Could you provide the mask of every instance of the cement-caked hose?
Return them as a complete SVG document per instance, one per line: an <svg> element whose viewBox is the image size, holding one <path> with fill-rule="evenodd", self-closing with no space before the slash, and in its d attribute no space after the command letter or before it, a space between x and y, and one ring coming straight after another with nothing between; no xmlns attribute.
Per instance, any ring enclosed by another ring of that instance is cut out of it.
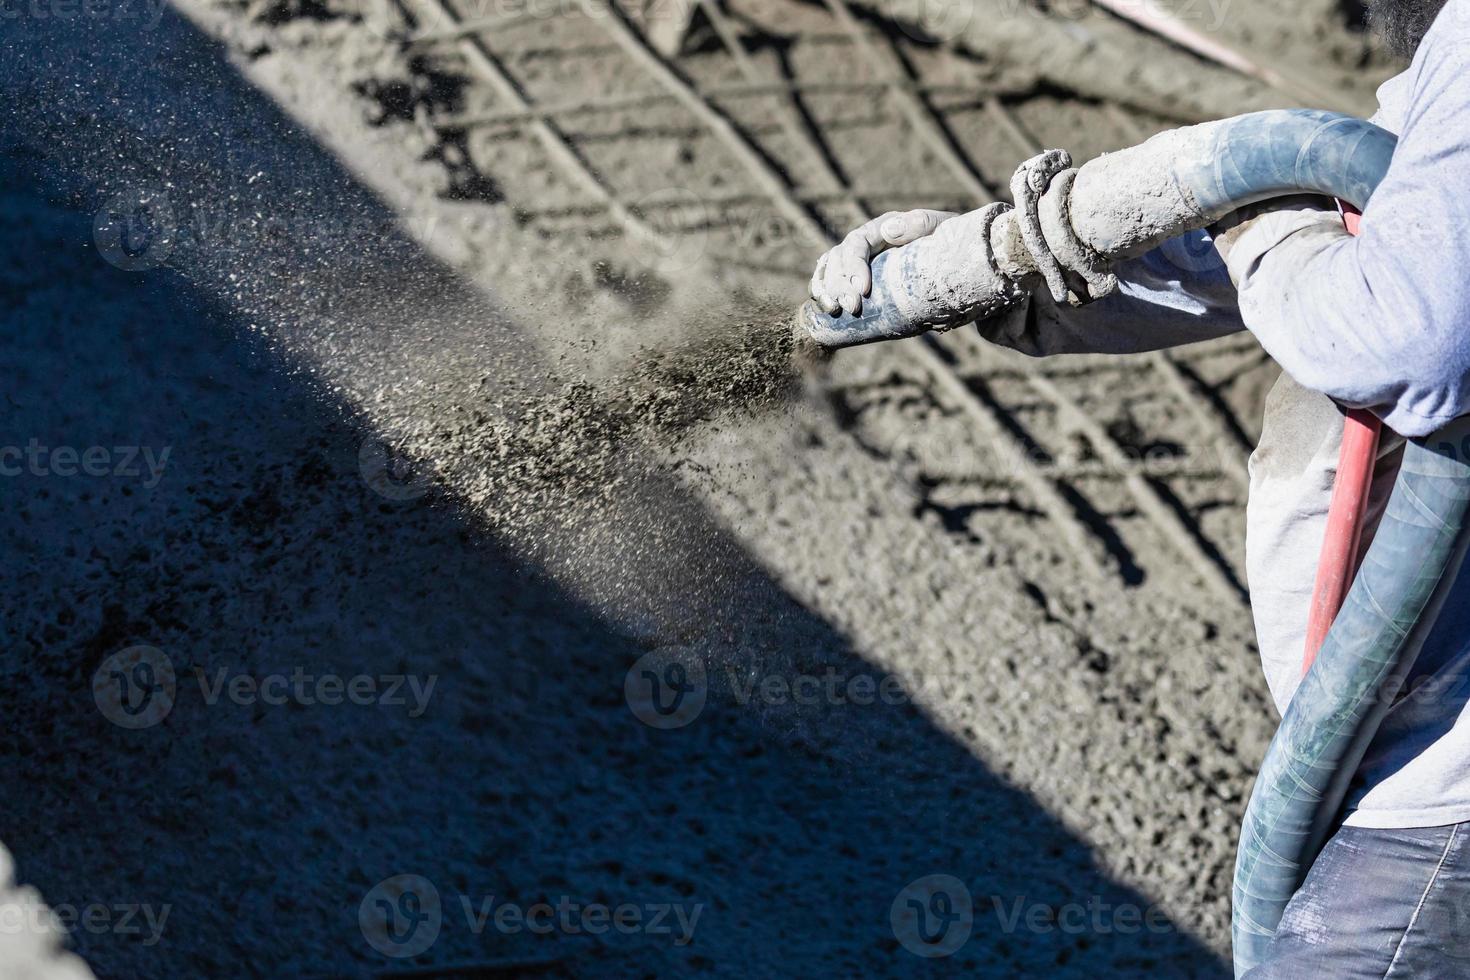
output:
<svg viewBox="0 0 1470 980"><path fill-rule="evenodd" d="M1295 694L1266 755L1245 814L1233 887L1233 939L1236 976L1243 977L1260 962L1288 904L1338 819L1348 785L1403 679L1411 669L1464 560L1470 528L1470 419L1459 419L1429 438L1409 441L1387 510L1325 643ZM1304 192L1334 196L1362 209L1387 171L1396 137L1362 120L1321 111L1287 110L1257 113L1161 134L1135 148L1097 158L1064 183L1069 200L1042 202L1042 218L1067 218L1073 236L1104 262L1137 255L1187 231L1203 228L1245 205ZM808 303L797 322L821 345L840 347L952 327L1002 311L1041 283L1011 214L992 207L947 221L933 236L880 255L874 263L874 286L861 315L832 317Z"/></svg>
<svg viewBox="0 0 1470 980"><path fill-rule="evenodd" d="M1064 256L1082 274L1147 251L1187 231L1204 228L1242 207L1275 197L1306 192L1337 196L1361 209L1385 170L1396 142L1392 134L1353 117L1315 110L1276 110L1163 132L1137 146L1099 157L1056 180L1040 201L1039 218L1052 250ZM880 254L871 263L873 283L860 314L831 316L810 302L802 306L797 326L824 348L841 348L951 328L1000 313L1022 301L1042 284L1042 275L1025 240L1018 213L1003 205L991 205L946 221L930 236Z"/></svg>

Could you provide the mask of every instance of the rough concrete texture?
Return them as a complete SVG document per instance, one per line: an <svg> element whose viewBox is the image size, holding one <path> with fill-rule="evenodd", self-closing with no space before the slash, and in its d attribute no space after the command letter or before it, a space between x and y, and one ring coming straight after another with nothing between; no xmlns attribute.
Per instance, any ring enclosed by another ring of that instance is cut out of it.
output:
<svg viewBox="0 0 1470 980"><path fill-rule="evenodd" d="M1190 188L1182 186L1176 172L1176 161L1214 152L1218 128L1207 123L1163 132L1133 147L1096 158L1080 169L1071 193L1072 224L1081 240L1100 254L1120 258L1144 253L1174 236L1222 217L1204 214Z"/></svg>
<svg viewBox="0 0 1470 980"><path fill-rule="evenodd" d="M169 906L160 941L75 929L71 942L101 976L909 975L920 967L889 921L906 885L936 873L959 879L973 898L972 934L933 969L969 976L1223 976L1233 831L1272 723L1242 603L1221 597L1138 502L1139 482L1161 488L1220 566L1239 578L1242 493L1222 460L1243 450L1272 370L1248 339L1185 352L1186 399L1156 361L1079 358L1038 369L961 337L943 350L961 381L940 382L904 344L842 355L786 403L732 414L706 398L709 364L746 393L753 353L743 342L673 381L663 366L728 338L767 301L794 306L818 245L772 214L709 130L672 108L602 112L574 128L576 149L657 217L651 239L625 235L525 134L433 121L504 110L461 52L382 44L353 7L311 3L215 5L199 0L144 32L90 20L26 20L0 43L0 73L17 85L5 115L7 410L2 445L108 449L106 476L62 476L60 464L9 478L2 534L18 571L3 582L12 732L1 837L50 903ZM1186 94L1166 72L1092 92L1087 54L1219 77L1130 29L1051 21L1046 36L1087 37L1076 62L1041 62L1041 51L966 53L911 38L901 50L925 77L981 93L934 92L935 107L987 186L998 187L1034 141L1071 147L1079 160L1129 144L1191 107L1217 115L1257 107L1260 89L1209 82ZM814 92L809 108L851 182L938 208L977 203L897 104ZM562 103L651 85L594 24L537 21L495 39L532 99ZM490 900L699 909L690 943L650 929L540 935L475 919ZM769 3L743 9L758 67L830 78L835 18L820 6ZM643 655L683 649L707 671L708 702L687 727L659 731L631 712L624 684ZM140 187L162 190L183 233L156 268L120 269L93 221ZM99 709L94 683L142 656L177 676L170 710L147 727L125 728ZM434 883L441 927L432 945L397 959L375 946L401 874ZM251 697L251 682L299 675L406 679L398 698L360 704ZM726 110L806 192L832 191L771 104L731 99ZM567 411L597 480L563 483L518 448ZM1315 60L1319 33L1350 54L1356 41L1319 6L1296 21L1253 1L1239 15L1297 26L1302 68L1333 82L1337 55ZM678 419L604 437L642 391L695 393L654 410ZM678 63L702 87L742 78L705 36ZM1076 552L1022 476L1038 471L1090 537ZM533 464L532 486L586 491L528 514L512 466ZM794 703L781 687L835 677L842 693ZM114 447L147 447L165 465L128 474ZM839 228L855 218L819 196L816 216ZM757 401L787 386L755 376ZM890 677L901 697L862 697ZM382 441L418 464L406 473Z"/></svg>

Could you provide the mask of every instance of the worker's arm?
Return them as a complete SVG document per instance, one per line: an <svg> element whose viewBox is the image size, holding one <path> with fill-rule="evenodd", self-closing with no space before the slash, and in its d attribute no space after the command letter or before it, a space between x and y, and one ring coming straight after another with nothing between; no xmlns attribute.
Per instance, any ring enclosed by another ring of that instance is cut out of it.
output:
<svg viewBox="0 0 1470 980"><path fill-rule="evenodd" d="M1470 410L1470 0L1451 0L1421 47L1409 74L1411 95L1393 162L1364 212L1361 236L1349 237L1333 215L1285 212L1254 221L1228 244L1227 266L1238 286L1242 319L1270 354L1302 385L1326 394L1347 406L1373 409L1393 429L1406 436L1423 436Z"/></svg>
<svg viewBox="0 0 1470 980"><path fill-rule="evenodd" d="M1001 317L979 323L979 331L989 340L1034 356L1068 353L1133 353L1188 344L1243 330L1234 287L1208 233L1188 233L1139 258L1120 263L1113 269L1120 287L1108 297L1081 308L1057 305L1043 291ZM858 227L819 259L809 287L812 297L827 313L858 313L871 286L870 260L883 250L903 245L933 233L953 212L927 210L886 213Z"/></svg>
<svg viewBox="0 0 1470 980"><path fill-rule="evenodd" d="M1135 353L1200 342L1244 329L1237 305L1236 291L1208 233L1201 231L1184 235L1143 256L1117 264L1112 270L1120 281L1117 291L1100 300L1079 308L1056 304L1044 290L1034 293L1025 304L1003 316L979 323L978 329L986 339L1036 357L1066 353Z"/></svg>

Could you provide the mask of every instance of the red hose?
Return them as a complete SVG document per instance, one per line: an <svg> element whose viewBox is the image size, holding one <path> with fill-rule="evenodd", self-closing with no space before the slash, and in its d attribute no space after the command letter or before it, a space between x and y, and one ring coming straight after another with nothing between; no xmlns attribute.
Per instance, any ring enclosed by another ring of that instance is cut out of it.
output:
<svg viewBox="0 0 1470 980"><path fill-rule="evenodd" d="M1367 410L1353 409L1347 413L1325 534L1312 596L1304 654L1303 674L1310 668L1325 639L1350 587L1358 565L1364 523L1382 425L1378 417ZM1360 215L1349 206L1343 205L1345 225L1350 234L1358 235Z"/></svg>

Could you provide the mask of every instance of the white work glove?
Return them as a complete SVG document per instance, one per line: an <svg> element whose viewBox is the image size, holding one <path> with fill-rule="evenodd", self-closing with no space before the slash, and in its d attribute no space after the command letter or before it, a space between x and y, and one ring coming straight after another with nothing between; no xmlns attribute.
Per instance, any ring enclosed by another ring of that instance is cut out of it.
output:
<svg viewBox="0 0 1470 980"><path fill-rule="evenodd" d="M861 312L863 298L869 295L872 284L870 262L876 255L889 248L904 245L933 233L942 222L956 216L955 212L919 209L904 212L891 211L871 220L849 233L842 242L822 255L818 261L810 283L810 295L829 315L836 315L841 309L855 316Z"/></svg>

